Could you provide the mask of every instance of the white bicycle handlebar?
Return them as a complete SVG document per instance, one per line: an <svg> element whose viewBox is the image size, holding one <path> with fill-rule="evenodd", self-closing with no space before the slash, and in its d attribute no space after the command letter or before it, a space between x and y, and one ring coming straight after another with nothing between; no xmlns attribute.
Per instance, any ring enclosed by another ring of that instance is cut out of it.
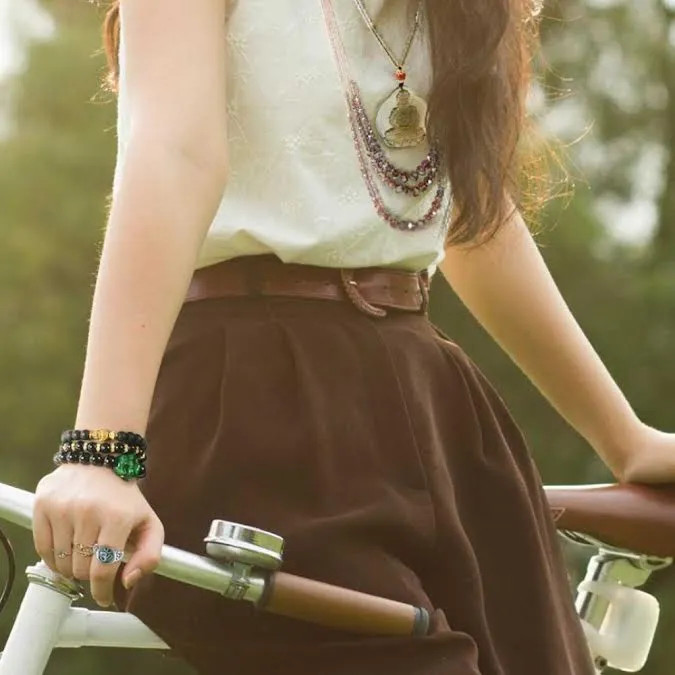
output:
<svg viewBox="0 0 675 675"><path fill-rule="evenodd" d="M428 625L428 614L425 610L401 603L266 569L217 561L166 545L162 548L160 564L153 572L167 578L214 592L229 598L253 602L262 610L355 632L377 635L397 635L424 634ZM166 648L165 643L140 621L129 614L71 608L72 602L80 596L80 584L64 579L49 569L43 562L27 569L30 583L0 662L0 675L41 675L54 648L88 646L140 648ZM0 483L0 519L27 529L32 527L34 500L32 493Z"/></svg>
<svg viewBox="0 0 675 675"><path fill-rule="evenodd" d="M170 546L165 545L162 550L161 560L154 573L180 582L198 586L204 589L223 594L232 581L232 573L227 568L208 559ZM7 485L0 483L0 520L11 522L25 529L30 529L32 524L34 497L32 493ZM265 583L261 577L260 584Z"/></svg>

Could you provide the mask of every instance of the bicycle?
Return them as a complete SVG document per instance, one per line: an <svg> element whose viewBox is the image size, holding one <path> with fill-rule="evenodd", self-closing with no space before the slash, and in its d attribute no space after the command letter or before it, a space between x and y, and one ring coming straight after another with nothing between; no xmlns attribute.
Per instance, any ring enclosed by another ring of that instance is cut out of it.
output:
<svg viewBox="0 0 675 675"><path fill-rule="evenodd" d="M659 603L654 597L638 589L655 572L672 564L675 551L675 488L619 485L549 486L545 489L560 534L573 543L597 549L588 564L584 580L579 584L576 606L598 674L609 667L634 673L646 663L659 619ZM155 573L223 595L227 599L253 602L263 610L350 631L375 635L423 635L428 627L428 614L424 609L282 573L283 539L275 534L234 523L214 521L206 538L206 557L164 545L161 561ZM53 649L68 647L118 647L142 649L168 649L167 645L138 619L129 614L72 607L73 603L83 597L80 583L60 577L41 562L26 569L29 583L0 662L0 675L43 675ZM33 494L0 482L0 519L30 529L32 520ZM0 605L4 602L14 579L13 559L7 538L1 535L10 561L8 580Z"/></svg>

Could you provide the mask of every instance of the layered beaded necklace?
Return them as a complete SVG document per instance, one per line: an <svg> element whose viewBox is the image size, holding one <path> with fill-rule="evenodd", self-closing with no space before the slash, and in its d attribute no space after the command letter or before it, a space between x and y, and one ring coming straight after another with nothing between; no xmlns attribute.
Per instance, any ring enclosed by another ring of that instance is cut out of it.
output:
<svg viewBox="0 0 675 675"><path fill-rule="evenodd" d="M348 60L331 0L321 0L335 58L347 101L348 115L361 172L373 204L378 214L392 228L404 231L418 231L430 226L441 209L446 192L445 183L438 181L439 159L437 152L433 147L421 162L412 170L403 169L389 160L382 145L393 149L415 147L426 139L424 124L426 113L426 105L422 99L414 95L405 85L407 78L405 63L417 33L421 18L421 2L402 57L397 59L376 28L361 0L353 0L370 31L376 38L394 65L397 86L378 108L374 126L368 117L360 91L349 70ZM373 174L377 174L385 185L394 191L415 197L426 194L436 182L436 191L429 207L422 217L412 220L399 217L385 205Z"/></svg>

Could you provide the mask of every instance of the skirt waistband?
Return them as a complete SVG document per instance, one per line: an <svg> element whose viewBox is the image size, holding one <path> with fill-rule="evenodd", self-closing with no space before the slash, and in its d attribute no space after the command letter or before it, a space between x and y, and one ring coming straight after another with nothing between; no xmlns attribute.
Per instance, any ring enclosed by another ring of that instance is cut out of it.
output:
<svg viewBox="0 0 675 675"><path fill-rule="evenodd" d="M351 302L361 312L374 317L383 317L387 315L386 309L426 313L428 308L429 279L426 272L417 273L383 268L343 269L311 266L283 262L274 256L264 255L238 258L196 270L189 286L185 301L194 301L230 297L263 296L314 299Z"/></svg>

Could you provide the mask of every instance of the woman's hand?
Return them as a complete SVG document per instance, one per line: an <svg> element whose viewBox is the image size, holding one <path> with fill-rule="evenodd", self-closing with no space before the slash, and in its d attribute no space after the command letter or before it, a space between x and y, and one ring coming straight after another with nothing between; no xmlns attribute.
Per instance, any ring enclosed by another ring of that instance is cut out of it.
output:
<svg viewBox="0 0 675 675"><path fill-rule="evenodd" d="M163 526L135 483L123 481L108 468L76 465L63 465L42 479L37 486L33 528L35 547L44 562L52 569L65 577L91 581L92 598L101 606L106 607L113 602L113 583L120 563L103 565L92 554L92 546L97 544L125 551L130 556L124 572L123 583L128 588L134 585L142 574L150 573L158 564L164 539Z"/></svg>
<svg viewBox="0 0 675 675"><path fill-rule="evenodd" d="M625 449L622 453L626 458L618 479L622 482L639 483L675 483L675 434L663 432L639 422L633 432L623 442Z"/></svg>

